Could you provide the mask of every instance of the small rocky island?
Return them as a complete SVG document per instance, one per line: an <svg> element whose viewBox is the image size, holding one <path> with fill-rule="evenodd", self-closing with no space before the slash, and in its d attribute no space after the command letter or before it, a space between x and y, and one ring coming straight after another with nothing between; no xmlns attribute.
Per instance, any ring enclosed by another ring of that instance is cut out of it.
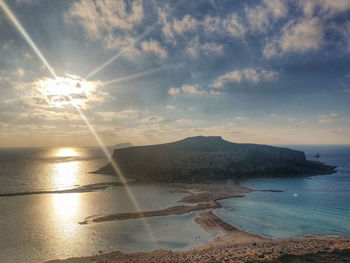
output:
<svg viewBox="0 0 350 263"><path fill-rule="evenodd" d="M327 165L320 162L306 160L304 152L285 148L257 144L235 143L224 140L219 136L211 136L209 137L199 136L187 138L176 142L146 146L138 146L119 149L115 149L113 153L113 159L124 174L139 180L161 182L200 182L212 180L249 178L254 177L277 177L302 176L333 173L336 167ZM100 169L94 173L112 174L116 173L110 163Z"/></svg>

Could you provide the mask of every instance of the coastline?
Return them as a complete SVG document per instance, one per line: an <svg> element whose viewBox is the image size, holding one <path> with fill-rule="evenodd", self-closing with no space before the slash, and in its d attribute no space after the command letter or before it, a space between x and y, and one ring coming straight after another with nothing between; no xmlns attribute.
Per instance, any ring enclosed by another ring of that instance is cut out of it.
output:
<svg viewBox="0 0 350 263"><path fill-rule="evenodd" d="M238 183L231 181L227 181L227 183L203 184L167 184L165 185L174 188L173 192L179 192L189 194L179 201L188 205L178 205L159 210L122 213L87 217L84 221L79 222L79 224L85 224L102 222L124 220L158 216L181 215L196 211L201 211L209 209L213 210L213 209L222 207L217 201L219 200L236 197L242 197L243 194L251 192L252 190L248 188L240 186Z"/></svg>
<svg viewBox="0 0 350 263"><path fill-rule="evenodd" d="M300 255L308 253L316 253L322 251L327 251L350 248L350 238L305 237L301 238L286 239L265 237L243 231L228 223L216 216L213 212L214 209L220 207L218 200L235 197L242 197L244 194L255 191L241 186L237 182L230 181L227 183L203 184L170 184L176 191L190 194L179 201L190 204L186 206L175 206L160 210L150 211L143 211L135 213L121 213L87 218L80 224L95 223L117 220L123 220L146 217L170 215L179 215L195 211L206 210L199 214L194 221L207 231L221 231L223 235L215 238L213 241L190 250L176 252L164 250L157 250L149 252L135 253L125 253L118 251L104 254L102 251L99 255L48 261L48 263L54 263L63 262L67 263L104 262L238 262L242 262L267 260L271 260L275 259L283 254L291 254Z"/></svg>

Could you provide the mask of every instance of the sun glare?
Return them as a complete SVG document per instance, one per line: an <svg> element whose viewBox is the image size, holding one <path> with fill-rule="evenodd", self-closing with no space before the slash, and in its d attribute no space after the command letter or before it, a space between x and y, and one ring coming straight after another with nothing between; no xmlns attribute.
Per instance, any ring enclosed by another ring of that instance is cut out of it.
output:
<svg viewBox="0 0 350 263"><path fill-rule="evenodd" d="M74 157L78 155L76 151L74 150L76 149L70 148L60 148L60 150L59 148L55 154L56 157Z"/></svg>
<svg viewBox="0 0 350 263"><path fill-rule="evenodd" d="M71 193L73 194L56 194L52 195L52 198L56 212L60 217L62 219L66 220L73 217L77 212L79 205L79 195L75 193Z"/></svg>
<svg viewBox="0 0 350 263"><path fill-rule="evenodd" d="M45 99L50 105L61 108L65 106L73 104L76 106L81 106L85 104L88 98L93 92L96 88L98 84L96 82L90 81L85 80L77 76L67 75L66 77L62 77L48 78L40 79L37 84L37 88L39 92Z"/></svg>

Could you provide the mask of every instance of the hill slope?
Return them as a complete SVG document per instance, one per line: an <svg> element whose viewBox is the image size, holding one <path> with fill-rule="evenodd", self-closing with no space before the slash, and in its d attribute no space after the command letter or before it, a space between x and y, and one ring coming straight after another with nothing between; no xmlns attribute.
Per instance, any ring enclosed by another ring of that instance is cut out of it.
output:
<svg viewBox="0 0 350 263"><path fill-rule="evenodd" d="M113 159L125 175L134 177L138 179L150 180L164 182L188 182L245 177L282 176L296 176L318 174L332 173L335 167L329 166L316 162L307 161L304 152L284 148L254 144L241 144L229 142L224 140L220 137L210 137L199 136L187 138L176 142L163 144L146 146L140 146L114 150ZM96 171L96 173L114 173L111 163Z"/></svg>

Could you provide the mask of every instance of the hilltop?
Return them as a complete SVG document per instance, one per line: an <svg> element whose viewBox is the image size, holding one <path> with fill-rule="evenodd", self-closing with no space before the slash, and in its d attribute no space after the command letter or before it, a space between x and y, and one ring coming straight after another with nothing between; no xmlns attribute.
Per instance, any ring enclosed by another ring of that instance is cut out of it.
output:
<svg viewBox="0 0 350 263"><path fill-rule="evenodd" d="M209 137L199 136L187 138L179 141L163 144L144 146L138 146L120 149L115 149L113 153L113 159L124 174L140 180L163 182L199 182L205 180L229 179L255 177L275 177L300 176L322 174L326 174L334 172L335 167L326 165L322 163L306 160L304 152L290 149L265 145L240 143L234 143L224 140L218 136L211 136ZM114 174L113 166L109 163L94 173L101 173Z"/></svg>

